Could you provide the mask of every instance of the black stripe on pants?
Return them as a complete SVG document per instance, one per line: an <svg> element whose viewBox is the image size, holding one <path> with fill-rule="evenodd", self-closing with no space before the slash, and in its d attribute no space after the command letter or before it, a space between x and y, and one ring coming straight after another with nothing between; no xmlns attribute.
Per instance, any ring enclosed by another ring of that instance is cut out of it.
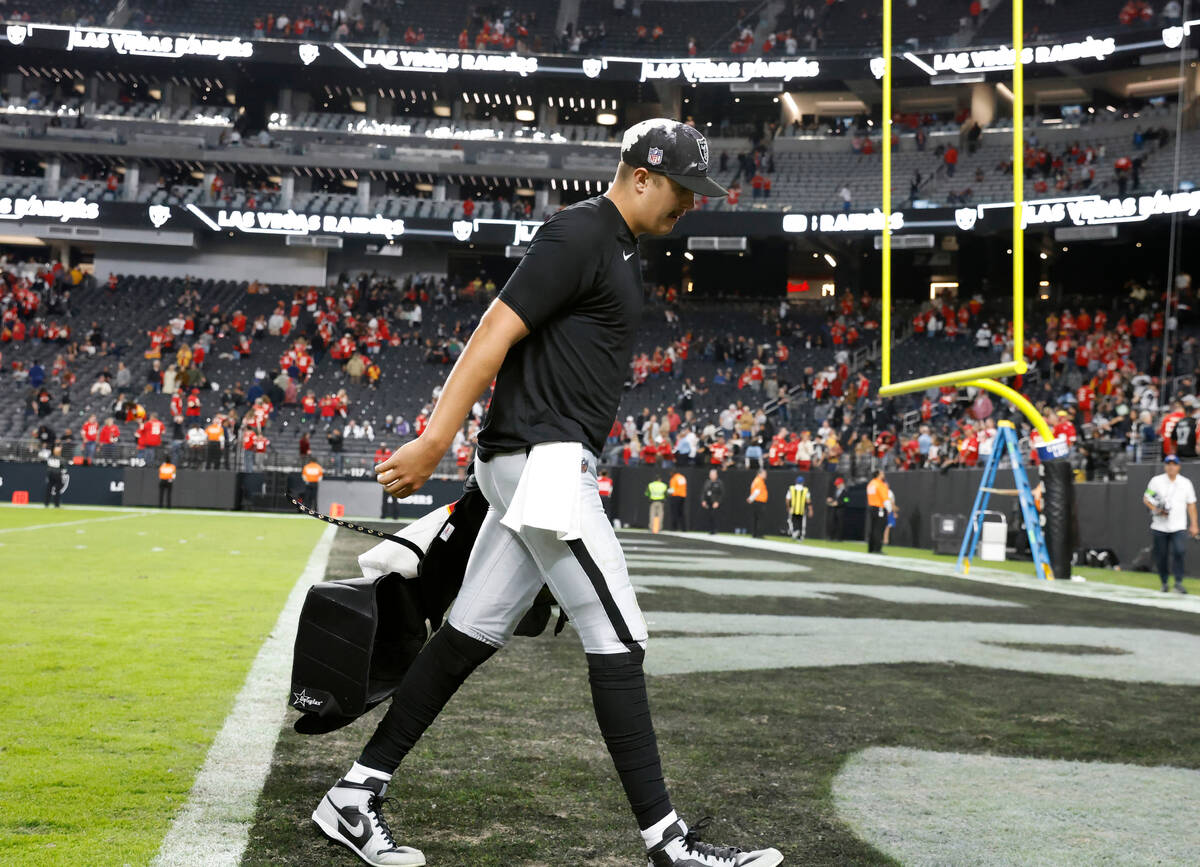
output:
<svg viewBox="0 0 1200 867"><path fill-rule="evenodd" d="M595 562L581 539L567 541L568 547L588 577L599 599L604 610L613 626L617 637L631 652L641 650L641 646L633 640L630 630L613 598L602 571Z"/></svg>

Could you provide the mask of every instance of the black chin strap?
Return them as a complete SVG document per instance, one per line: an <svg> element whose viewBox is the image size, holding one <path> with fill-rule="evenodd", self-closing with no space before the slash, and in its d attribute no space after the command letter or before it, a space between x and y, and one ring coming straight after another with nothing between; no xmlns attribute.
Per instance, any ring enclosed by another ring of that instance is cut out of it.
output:
<svg viewBox="0 0 1200 867"><path fill-rule="evenodd" d="M378 538L394 542L407 548L420 559L425 557L425 552L413 542L405 538L341 520L321 513L308 507L297 498L288 496L289 500L299 512L336 526Z"/></svg>

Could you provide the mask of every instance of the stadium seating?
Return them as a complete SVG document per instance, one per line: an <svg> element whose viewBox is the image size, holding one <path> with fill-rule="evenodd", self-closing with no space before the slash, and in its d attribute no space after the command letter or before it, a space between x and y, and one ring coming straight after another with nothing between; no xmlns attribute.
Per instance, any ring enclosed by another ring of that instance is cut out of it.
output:
<svg viewBox="0 0 1200 867"><path fill-rule="evenodd" d="M93 357L82 353L70 368L77 377L68 416L57 411L45 421L58 432L69 426L74 430L93 412L103 421L121 391L164 419L169 418L169 396L143 391L151 362L143 357L148 345L147 330L164 325L179 308L178 299L188 287L200 293L198 328L215 307L225 316L239 308L252 323L256 316L269 317L279 301L290 301L297 286L273 286L251 294L246 285L226 281L123 277L114 293L104 285L108 275L97 275L99 285L75 287L71 297L73 341L82 341L94 320L114 347L111 354ZM776 344L774 326L766 323L763 302L688 302L681 307L679 324L668 324L659 305L646 307L635 352L652 352L677 340L685 330L693 335L689 357L676 377L652 377L624 394L618 417L639 414L644 406L657 414L676 403L685 377L698 386L703 379L709 393L695 397L694 409L699 420L713 420L719 410L737 401L758 405L766 399L760 392L712 383L718 368L733 367L735 379L742 365L703 357L706 340L728 334L744 336L753 344ZM447 375L449 366L427 362L424 341L453 333L457 322L469 326L483 311L481 300L459 299L458 303L424 305L420 340L398 346L383 345L377 358L385 373L376 388L351 382L336 360L321 358L301 394L311 389L319 396L346 388L351 403L348 418L372 423L375 440L346 440L346 467L368 468L379 441L400 442L382 431L388 414L413 421ZM258 371L270 377L290 339L269 336L255 343L250 358L229 357L229 339L218 340L202 366L208 380L223 389L238 383L249 388ZM324 455L326 424L307 421L297 406L280 406L267 432L272 444L270 460L285 466L295 462L297 442L303 430L315 427L313 451ZM0 441L29 443L38 421L26 412L24 400L0 401ZM4 345L5 363L40 361L47 369L63 348L27 341ZM101 370L116 371L118 360L131 368L131 386L101 399L88 392ZM781 369L780 377L833 363L830 349L799 350L793 345L791 361ZM794 404L793 422L813 426L816 407L801 399ZM798 334L820 332L820 316L789 320ZM205 390L202 399L206 416L219 409L219 392ZM407 324L393 319L392 330L405 333ZM131 442L132 426L125 425L122 439ZM50 384L56 403L62 389ZM172 361L165 356L160 363L164 370Z"/></svg>

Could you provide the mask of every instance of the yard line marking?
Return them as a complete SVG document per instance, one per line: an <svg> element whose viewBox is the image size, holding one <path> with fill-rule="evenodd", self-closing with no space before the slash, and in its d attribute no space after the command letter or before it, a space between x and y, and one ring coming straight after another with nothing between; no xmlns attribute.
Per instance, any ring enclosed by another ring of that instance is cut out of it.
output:
<svg viewBox="0 0 1200 867"><path fill-rule="evenodd" d="M0 533L10 533L43 529L64 527L101 522L123 520L138 517L145 517L151 514L147 512L138 512L129 514L100 518L92 518L61 522L0 529Z"/></svg>
<svg viewBox="0 0 1200 867"><path fill-rule="evenodd" d="M300 610L310 586L324 578L336 529L330 524L324 531L289 596L272 631L261 648L223 726L215 738L182 811L176 816L153 863L162 867L181 865L208 867L234 867L240 863L255 816L256 804L269 770L277 738L285 718L287 690L290 684L290 666Z"/></svg>
<svg viewBox="0 0 1200 867"><path fill-rule="evenodd" d="M973 565L968 576L958 574L953 565L893 555L848 551L729 535L724 535L717 538L720 543L753 549L793 554L797 556L829 559L876 567L888 568L930 575L1060 594L1125 604L1145 606L1200 614L1200 595L1181 596L1174 594L1165 594L1152 590L1094 581L1079 583L1059 580L1047 581L1036 577ZM677 539L686 540L689 535L672 533Z"/></svg>

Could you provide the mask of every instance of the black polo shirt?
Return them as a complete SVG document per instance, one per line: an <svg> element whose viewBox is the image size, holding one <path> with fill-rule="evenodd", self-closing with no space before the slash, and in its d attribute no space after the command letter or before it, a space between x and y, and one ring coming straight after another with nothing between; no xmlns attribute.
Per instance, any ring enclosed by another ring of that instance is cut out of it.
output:
<svg viewBox="0 0 1200 867"><path fill-rule="evenodd" d="M531 333L510 349L501 367L487 417L478 436L478 454L484 462L494 455L546 442L579 442L599 455L615 417L632 352L633 342L644 304L637 241L612 201L601 195L578 203L555 214L540 227L522 260L498 297L522 318Z"/></svg>

